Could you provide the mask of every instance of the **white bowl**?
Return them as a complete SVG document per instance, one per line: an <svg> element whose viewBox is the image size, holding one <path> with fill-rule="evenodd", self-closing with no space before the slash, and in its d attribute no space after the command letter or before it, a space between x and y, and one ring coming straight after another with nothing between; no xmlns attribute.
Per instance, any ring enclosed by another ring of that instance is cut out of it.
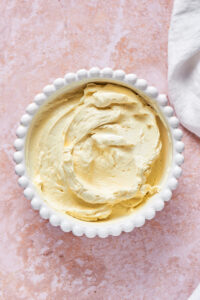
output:
<svg viewBox="0 0 200 300"><path fill-rule="evenodd" d="M28 105L26 112L22 117L16 132L17 138L14 143L16 151L14 154L14 161L16 162L15 171L19 177L18 182L20 186L24 189L24 194L27 199L31 201L32 208L40 211L40 216L44 219L48 219L53 226L59 226L64 232L68 232L72 231L74 235L79 236L84 234L89 238L97 236L104 238L109 235L116 236L120 235L122 231L128 232L132 231L135 227L140 227L144 224L146 219L149 220L155 217L156 211L161 211L164 207L165 201L169 201L172 195L172 191L176 189L178 183L178 179L182 171L181 166L185 157L181 154L184 149L184 145L181 140L182 136L182 131L178 128L179 124L178 119L174 116L172 107L167 105L167 97L163 94L159 94L156 88L148 85L144 79L138 79L135 74L126 74L121 70L114 71L110 68L105 68L101 70L97 68L93 68L88 71L83 69L75 73L67 73L64 78L58 78L50 85L45 86L42 93L35 95L34 102ZM132 214L116 220L105 222L87 222L76 219L66 214L63 214L54 210L38 195L36 190L28 176L26 168L25 157L25 146L28 129L33 117L37 112L40 106L44 104L54 93L60 92L70 85L76 85L85 83L90 81L98 81L113 82L119 84L126 85L138 93L151 99L152 104L158 108L169 128L171 134L172 146L172 160L168 176L161 188L161 191L153 196L143 205Z"/></svg>

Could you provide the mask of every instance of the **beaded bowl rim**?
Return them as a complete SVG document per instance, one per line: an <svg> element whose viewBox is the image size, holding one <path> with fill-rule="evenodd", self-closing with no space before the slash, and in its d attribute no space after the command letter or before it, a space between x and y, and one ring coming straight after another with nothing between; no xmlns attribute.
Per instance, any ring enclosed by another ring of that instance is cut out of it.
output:
<svg viewBox="0 0 200 300"><path fill-rule="evenodd" d="M101 69L94 67L89 70L81 69L74 73L68 73L62 78L58 78L51 84L45 86L42 92L36 95L33 102L27 106L25 114L21 117L20 124L16 131L17 138L14 143L15 151L13 157L15 164L15 173L19 176L18 183L23 189L24 196L31 201L32 208L39 211L40 215L43 219L48 219L52 226L60 226L61 230L65 232L71 232L76 236L82 236L84 233L89 239L97 236L104 238L110 235L117 236L123 232L130 232L136 227L140 227L144 225L145 221L155 218L156 211L160 211L164 208L164 204L171 199L173 190L175 190L178 184L178 179L182 172L181 164L183 163L184 157L182 153L184 149L184 144L181 140L183 135L182 131L179 127L179 122L177 118L174 114L173 108L168 105L168 101L165 94L159 94L157 89L153 86L148 85L147 81L139 78L133 73L127 74L122 70L113 70L110 68ZM50 97L56 92L73 83L80 84L85 81L94 81L99 79L107 81L112 80L118 84L127 84L131 88L148 97L158 107L170 130L172 142L172 160L170 172L164 185L160 191L152 197L139 209L133 214L113 223L105 222L103 223L82 221L65 214L60 213L51 208L37 193L33 185L26 172L25 151L25 143L29 127L33 118L41 106L47 102Z"/></svg>

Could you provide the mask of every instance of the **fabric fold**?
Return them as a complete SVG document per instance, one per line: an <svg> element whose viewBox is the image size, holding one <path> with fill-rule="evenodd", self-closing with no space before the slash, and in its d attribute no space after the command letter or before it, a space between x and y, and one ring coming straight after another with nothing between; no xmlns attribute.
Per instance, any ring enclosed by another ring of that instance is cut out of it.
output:
<svg viewBox="0 0 200 300"><path fill-rule="evenodd" d="M173 105L182 125L192 132L199 136L200 136L200 0L175 0L171 19L171 23L169 32L168 49L168 92L170 101Z"/></svg>

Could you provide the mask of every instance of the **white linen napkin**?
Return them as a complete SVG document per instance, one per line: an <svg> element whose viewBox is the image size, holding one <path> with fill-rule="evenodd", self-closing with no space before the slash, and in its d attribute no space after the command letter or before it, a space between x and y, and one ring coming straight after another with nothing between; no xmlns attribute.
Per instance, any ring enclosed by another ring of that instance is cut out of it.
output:
<svg viewBox="0 0 200 300"><path fill-rule="evenodd" d="M200 285L199 285L188 299L189 300L199 300L200 298Z"/></svg>
<svg viewBox="0 0 200 300"><path fill-rule="evenodd" d="M172 15L169 33L168 48L168 87L169 99L173 106L180 121L187 129L200 136L200 0L175 0Z"/></svg>

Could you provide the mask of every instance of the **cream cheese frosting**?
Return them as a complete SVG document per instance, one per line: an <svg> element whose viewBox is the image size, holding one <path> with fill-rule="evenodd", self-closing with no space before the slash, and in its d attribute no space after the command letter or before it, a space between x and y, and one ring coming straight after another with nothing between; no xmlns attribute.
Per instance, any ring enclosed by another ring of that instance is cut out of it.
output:
<svg viewBox="0 0 200 300"><path fill-rule="evenodd" d="M161 122L156 111L138 95L131 90L122 86L111 84L100 84L90 83L86 87L56 98L43 107L36 115L30 128L26 146L26 161L30 176L39 193L48 204L57 210L82 220L89 221L96 221L112 217L115 211L129 212L159 190L159 181L162 169L152 172L156 164L163 164L165 148L161 136Z"/></svg>

